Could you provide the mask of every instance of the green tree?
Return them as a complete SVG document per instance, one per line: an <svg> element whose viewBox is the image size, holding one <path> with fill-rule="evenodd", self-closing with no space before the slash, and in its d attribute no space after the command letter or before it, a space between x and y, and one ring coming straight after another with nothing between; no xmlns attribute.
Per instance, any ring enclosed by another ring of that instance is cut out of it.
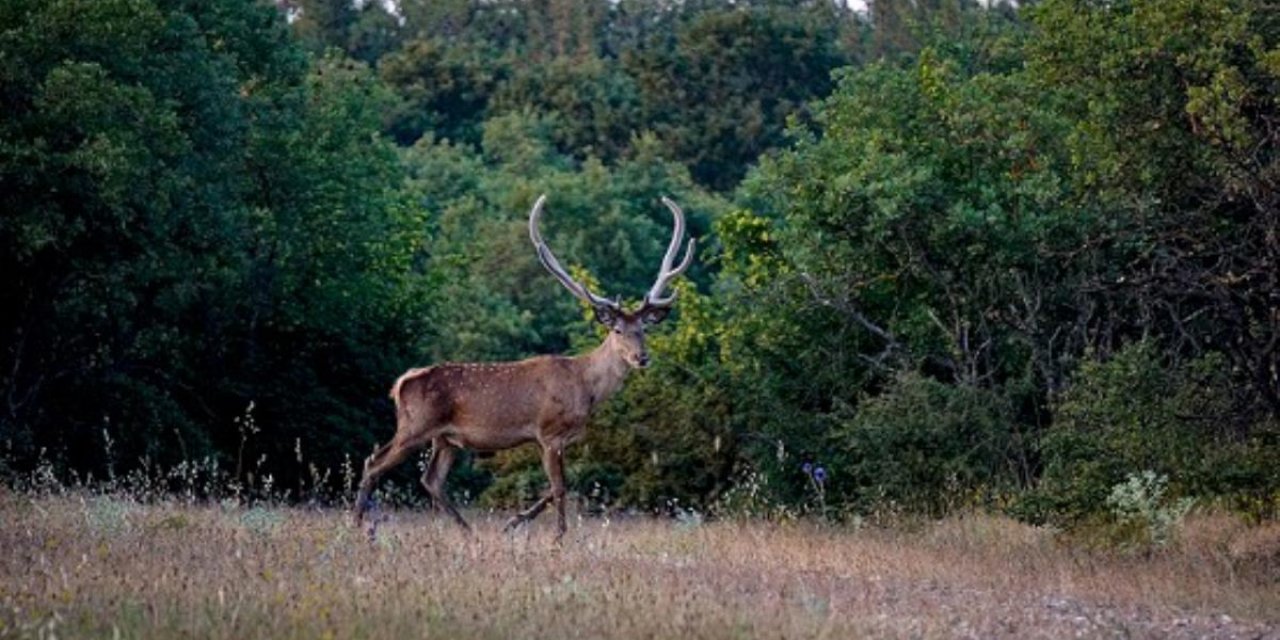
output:
<svg viewBox="0 0 1280 640"><path fill-rule="evenodd" d="M388 114L387 131L400 145L410 145L428 132L435 137L475 144L480 140L482 122L488 117L490 99L509 73L508 64L502 59L499 51L484 43L454 42L430 38L422 38L408 42L401 49L382 58L379 65L379 75L397 94L402 101Z"/></svg>
<svg viewBox="0 0 1280 640"><path fill-rule="evenodd" d="M0 241L5 249L0 330L5 334L3 436L28 465L42 448L79 470L101 471L104 438L111 437L120 465L137 464L143 456L161 464L208 455L230 459L241 438L233 421L254 400L263 436L254 446L282 481L300 472L291 462L294 438L305 438L316 461L334 467L379 408L386 380L398 369L424 312L412 282L403 282L421 235L396 192L400 173L391 146L375 137L385 98L366 69L335 60L323 61L312 74L277 10L252 2L69 1L7 4L1 11L3 97L9 116L0 124Z"/></svg>
<svg viewBox="0 0 1280 640"><path fill-rule="evenodd" d="M497 90L492 103L493 111L506 114L529 108L551 120L552 135L557 150L578 160L594 157L612 164L629 153L640 125L639 112L640 99L636 85L616 60L595 57L582 59L559 58L548 63L515 70L510 79Z"/></svg>
<svg viewBox="0 0 1280 640"><path fill-rule="evenodd" d="M1040 86L1068 87L1072 98L1060 106L1077 124L1066 142L1072 155L1074 190L1106 211L1111 229L1092 240L1118 248L1113 272L1101 274L1091 285L1099 300L1144 324L1131 331L1163 335L1177 354L1194 357L1221 350L1240 374L1242 393L1236 418L1245 422L1280 413L1280 319L1274 313L1280 275L1280 205L1275 185L1277 132L1274 128L1280 73L1275 12L1260 2L1227 0L1206 3L1169 0L1152 0L1105 6L1073 2L1046 2L1033 13L1040 35L1028 49L1029 69Z"/></svg>
<svg viewBox="0 0 1280 640"><path fill-rule="evenodd" d="M296 16L291 27L305 46L318 54L329 48L345 49L350 42L353 29L360 17L361 11L354 0L290 0L288 7Z"/></svg>
<svg viewBox="0 0 1280 640"><path fill-rule="evenodd" d="M400 46L404 35L400 18L387 10L381 2L371 1L365 3L360 9L359 15L355 22L351 25L345 48L351 57L375 66L380 59Z"/></svg>
<svg viewBox="0 0 1280 640"><path fill-rule="evenodd" d="M301 74L305 62L285 45L286 33L271 9L228 3L208 4L68 1L51 3L9 3L0 14L4 40L0 68L7 115L0 127L0 175L6 279L4 287L5 389L10 399L3 429L26 457L41 447L59 447L81 468L94 468L104 427L131 452L159 455L176 429L196 451L208 438L195 412L204 396L186 356L202 347L200 339L179 329L190 321L219 337L234 320L228 311L241 257L233 248L247 228L240 199L248 185L235 171L252 109L268 107L272 98L238 93Z"/></svg>
<svg viewBox="0 0 1280 640"><path fill-rule="evenodd" d="M837 46L838 26L830 6L821 5L802 11L768 7L723 9L701 13L679 26L673 40L659 35L644 47L622 57L639 88L642 99L642 119L690 170L697 181L717 189L726 189L736 184L751 163L766 150L782 145L786 117L801 112L806 102L829 92L829 73L845 61Z"/></svg>

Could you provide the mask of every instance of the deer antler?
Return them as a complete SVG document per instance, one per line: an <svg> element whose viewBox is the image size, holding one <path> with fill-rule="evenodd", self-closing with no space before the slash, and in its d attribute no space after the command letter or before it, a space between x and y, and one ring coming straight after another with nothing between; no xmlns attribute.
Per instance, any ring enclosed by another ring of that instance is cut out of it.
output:
<svg viewBox="0 0 1280 640"><path fill-rule="evenodd" d="M673 234L666 253L662 261L659 274L653 286L646 295L644 303L646 307L655 308L666 308L671 306L676 298L676 292L672 292L670 296L663 298L662 294L672 280L686 270L692 262L696 246L696 239L690 238L684 257L679 264L673 270L672 265L679 250L684 237L685 223L684 214L681 208L672 200L664 196L660 199L673 214L675 221Z"/></svg>
<svg viewBox="0 0 1280 640"><path fill-rule="evenodd" d="M557 259L544 242L538 230L538 219L541 214L547 196L543 194L538 199L531 210L529 226L530 236L540 260L544 267L578 298L596 307L606 307L617 310L621 308L619 303L597 295L592 292L585 286L573 279L561 265Z"/></svg>

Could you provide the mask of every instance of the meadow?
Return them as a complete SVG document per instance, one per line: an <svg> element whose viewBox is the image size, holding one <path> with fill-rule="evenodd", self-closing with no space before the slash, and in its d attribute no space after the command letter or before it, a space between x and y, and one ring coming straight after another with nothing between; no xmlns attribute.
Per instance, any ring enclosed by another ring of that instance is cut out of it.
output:
<svg viewBox="0 0 1280 640"><path fill-rule="evenodd" d="M382 510L374 536L352 527L345 509L169 500L139 501L125 496L69 491L45 494L0 488L0 637L243 638L571 638L846 638L1041 637L1280 638L1280 573L1274 563L1280 525L1246 526L1227 516L1201 513L1188 516L1175 545L1140 553L1089 549L1054 531L977 513L933 521L836 525L803 521L776 523L754 520L658 519L645 516L575 517L562 545L555 545L547 517L513 534L500 534L503 513L468 512L476 531L469 537L435 514L419 510Z"/></svg>

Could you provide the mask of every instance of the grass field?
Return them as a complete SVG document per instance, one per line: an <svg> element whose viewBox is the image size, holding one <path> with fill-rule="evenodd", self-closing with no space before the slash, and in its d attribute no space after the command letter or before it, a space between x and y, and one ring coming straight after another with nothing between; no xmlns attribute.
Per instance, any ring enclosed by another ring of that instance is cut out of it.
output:
<svg viewBox="0 0 1280 640"><path fill-rule="evenodd" d="M548 517L513 535L500 534L500 514L469 513L477 532L469 538L430 513L388 512L373 540L352 528L342 510L136 503L125 499L86 495L31 497L10 492L0 494L0 637L422 638L626 638L1071 637L1280 638L1280 586L1274 566L1250 559L1249 550L1277 543L1277 529L1247 529L1223 516L1202 516L1189 522L1178 547L1150 555L1087 551L1062 543L1060 536L998 517L976 515L909 527L836 528L816 525L587 518L575 520L561 547L553 544Z"/></svg>

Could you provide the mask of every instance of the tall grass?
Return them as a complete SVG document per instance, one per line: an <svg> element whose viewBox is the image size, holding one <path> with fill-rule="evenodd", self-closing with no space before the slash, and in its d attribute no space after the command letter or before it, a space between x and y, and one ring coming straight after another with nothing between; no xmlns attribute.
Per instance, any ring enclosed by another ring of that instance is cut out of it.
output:
<svg viewBox="0 0 1280 640"><path fill-rule="evenodd" d="M512 535L501 534L498 515L471 513L477 532L468 537L442 519L417 510L386 511L373 539L352 528L343 509L135 498L120 494L0 490L0 637L424 638L835 637L1280 637L1280 584L1275 573L1243 571L1233 548L1253 553L1252 570L1280 535L1237 525L1225 516L1191 516L1186 541L1149 555L1087 551L1064 545L1053 532L978 513L910 527L839 528L820 524L578 517L562 545L554 545L547 520Z"/></svg>

